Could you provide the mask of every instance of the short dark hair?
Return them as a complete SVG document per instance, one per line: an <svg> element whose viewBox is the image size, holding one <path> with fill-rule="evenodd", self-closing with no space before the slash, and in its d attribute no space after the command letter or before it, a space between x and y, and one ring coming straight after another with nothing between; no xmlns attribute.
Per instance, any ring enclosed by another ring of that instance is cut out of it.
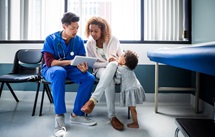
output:
<svg viewBox="0 0 215 137"><path fill-rule="evenodd" d="M64 14L61 20L62 24L70 25L72 22L78 22L79 21L79 17L75 14L71 12L68 12L64 13Z"/></svg>
<svg viewBox="0 0 215 137"><path fill-rule="evenodd" d="M127 50L124 54L125 61L126 61L125 65L130 69L132 70L135 69L138 63L138 57L136 53L130 50Z"/></svg>

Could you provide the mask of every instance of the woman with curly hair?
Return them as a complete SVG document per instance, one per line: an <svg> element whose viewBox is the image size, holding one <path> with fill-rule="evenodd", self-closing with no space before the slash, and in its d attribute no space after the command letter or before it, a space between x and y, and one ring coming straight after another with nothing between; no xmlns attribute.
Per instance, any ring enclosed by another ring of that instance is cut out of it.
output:
<svg viewBox="0 0 215 137"><path fill-rule="evenodd" d="M100 17L93 17L88 20L85 31L86 31L86 36L89 38L86 44L86 47L88 56L97 58L98 59L93 66L93 73L99 80L99 82L89 101L81 108L82 111L88 114L92 112L93 109L96 104L100 99L103 93L105 93L106 100L108 111L108 116L110 119L111 124L114 128L118 130L122 130L125 126L120 122L116 116L115 109L115 84L114 79L115 73L117 69L118 64L117 61L118 57L122 55L123 53L121 49L120 43L118 39L111 34L111 29L107 21L104 19Z"/></svg>

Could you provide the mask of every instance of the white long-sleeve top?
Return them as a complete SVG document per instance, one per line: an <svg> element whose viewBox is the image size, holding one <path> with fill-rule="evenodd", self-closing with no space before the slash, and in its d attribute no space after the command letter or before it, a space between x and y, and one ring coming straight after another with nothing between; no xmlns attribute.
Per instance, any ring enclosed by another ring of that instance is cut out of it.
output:
<svg viewBox="0 0 215 137"><path fill-rule="evenodd" d="M101 68L105 68L109 62L108 61L109 58L111 57L115 57L117 58L123 54L123 52L121 48L120 43L118 39L116 37L112 36L108 42L104 43L103 44L103 48L106 59L105 59L101 56L102 55L98 53L96 47L97 47L96 45L96 41L91 37L89 37L89 39L86 44L87 56L92 57L94 57L98 59L94 64L93 67L93 72L96 73L97 71L97 69Z"/></svg>

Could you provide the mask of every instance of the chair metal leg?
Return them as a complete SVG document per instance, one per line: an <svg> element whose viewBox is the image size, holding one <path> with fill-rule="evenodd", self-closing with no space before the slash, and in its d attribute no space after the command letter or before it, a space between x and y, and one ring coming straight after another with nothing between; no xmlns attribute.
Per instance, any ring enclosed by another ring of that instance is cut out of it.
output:
<svg viewBox="0 0 215 137"><path fill-rule="evenodd" d="M1 96L4 85L4 82L2 82L0 90L0 98Z"/></svg>
<svg viewBox="0 0 215 137"><path fill-rule="evenodd" d="M37 91L36 92L34 104L32 114L33 117L35 114L35 113L37 102L39 91L40 86L40 82L38 82L37 87Z"/></svg>
<svg viewBox="0 0 215 137"><path fill-rule="evenodd" d="M11 87L9 83L6 83L6 85L7 85L9 89L16 101L16 102L20 102L19 101L16 95Z"/></svg>
<svg viewBox="0 0 215 137"><path fill-rule="evenodd" d="M130 110L128 106L128 119L130 119Z"/></svg>
<svg viewBox="0 0 215 137"><path fill-rule="evenodd" d="M53 98L51 92L51 91L48 84L43 84L43 88L41 102L39 116L42 116L42 111L43 107L44 97L45 92L46 92L50 102L51 103L55 102L53 100Z"/></svg>
<svg viewBox="0 0 215 137"><path fill-rule="evenodd" d="M42 114L42 111L44 98L45 86L46 85L44 85L42 93L41 102L39 116L43 115Z"/></svg>
<svg viewBox="0 0 215 137"><path fill-rule="evenodd" d="M48 85L49 84L44 84L45 88L45 90L49 99L50 103L53 103L54 102L52 96L51 91Z"/></svg>

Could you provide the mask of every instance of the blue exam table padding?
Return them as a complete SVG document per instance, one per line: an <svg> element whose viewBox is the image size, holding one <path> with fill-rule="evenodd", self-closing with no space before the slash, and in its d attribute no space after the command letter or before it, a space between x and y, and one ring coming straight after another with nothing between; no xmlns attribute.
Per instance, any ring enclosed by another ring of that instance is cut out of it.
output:
<svg viewBox="0 0 215 137"><path fill-rule="evenodd" d="M201 44L193 46L188 46L173 48L166 48L158 49L150 51L147 52L147 55L150 60L159 63L161 63L181 68L211 75L215 76L215 43L211 43L209 44Z"/></svg>

